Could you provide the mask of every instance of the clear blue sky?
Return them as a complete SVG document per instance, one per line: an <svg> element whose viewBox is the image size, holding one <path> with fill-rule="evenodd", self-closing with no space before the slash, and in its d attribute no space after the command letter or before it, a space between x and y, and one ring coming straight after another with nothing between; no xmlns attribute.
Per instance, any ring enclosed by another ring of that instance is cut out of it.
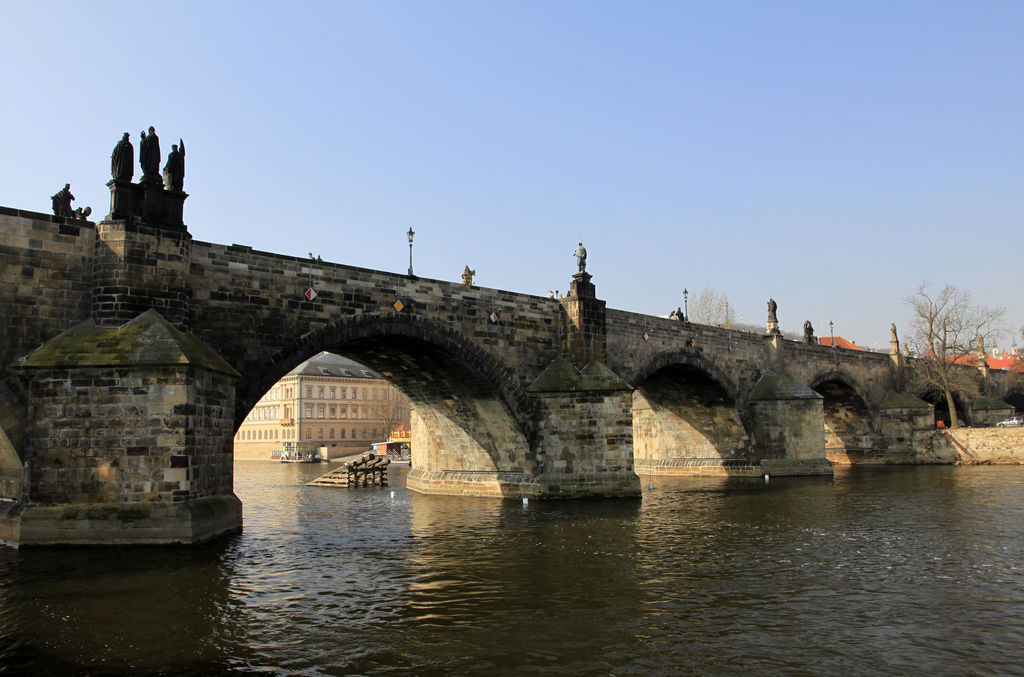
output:
<svg viewBox="0 0 1024 677"><path fill-rule="evenodd" d="M416 274L457 281L465 264L476 269L479 285L540 294L569 286L577 240L584 240L598 293L613 308L663 315L708 285L725 294L747 323L764 323L768 296L776 298L783 330L798 331L805 319L866 346L887 346L890 323L907 324L905 298L925 279L970 290L978 301L1007 308L1007 330L1024 325L1020 243L1024 217L1024 2L869 2L372 1L362 2L4 3L0 77L0 205L49 213L51 195L69 181L78 206L92 205L97 219L108 212L109 153L125 130L137 146L139 130L155 125L164 157L180 136L187 148L185 221L194 238L398 272L408 268L407 229L414 227Z"/></svg>

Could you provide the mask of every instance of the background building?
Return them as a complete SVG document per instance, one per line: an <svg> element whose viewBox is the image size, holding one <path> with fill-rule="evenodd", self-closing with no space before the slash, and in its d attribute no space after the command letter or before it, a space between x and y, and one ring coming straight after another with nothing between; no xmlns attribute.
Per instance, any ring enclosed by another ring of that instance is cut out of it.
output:
<svg viewBox="0 0 1024 677"><path fill-rule="evenodd" d="M275 384L250 411L234 437L234 456L243 459L270 459L273 453L285 450L303 450L327 447L330 458L363 452L374 442L385 441L390 432L403 424L408 428L409 404L402 394L378 374L351 360L328 352L322 352L299 365Z"/></svg>

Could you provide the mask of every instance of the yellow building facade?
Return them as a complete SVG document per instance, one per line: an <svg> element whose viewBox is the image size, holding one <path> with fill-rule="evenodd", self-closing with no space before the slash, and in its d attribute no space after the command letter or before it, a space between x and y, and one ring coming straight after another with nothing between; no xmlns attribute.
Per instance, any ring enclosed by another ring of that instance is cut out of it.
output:
<svg viewBox="0 0 1024 677"><path fill-rule="evenodd" d="M322 352L299 365L276 383L252 409L236 433L234 440L234 454L237 459L271 459L283 451L309 451L325 448L330 459L367 451L371 443L386 440L391 431L404 422L408 428L409 405L404 396L379 375L354 361L328 352Z"/></svg>

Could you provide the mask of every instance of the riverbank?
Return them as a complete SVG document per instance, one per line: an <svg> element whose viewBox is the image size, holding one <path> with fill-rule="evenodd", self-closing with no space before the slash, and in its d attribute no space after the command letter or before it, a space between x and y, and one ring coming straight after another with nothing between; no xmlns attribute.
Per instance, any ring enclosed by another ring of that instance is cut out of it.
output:
<svg viewBox="0 0 1024 677"><path fill-rule="evenodd" d="M938 460L932 462L947 462L968 465L984 464L1001 465L1024 465L1024 428L960 428L948 430L936 431L919 447L918 455L934 455Z"/></svg>

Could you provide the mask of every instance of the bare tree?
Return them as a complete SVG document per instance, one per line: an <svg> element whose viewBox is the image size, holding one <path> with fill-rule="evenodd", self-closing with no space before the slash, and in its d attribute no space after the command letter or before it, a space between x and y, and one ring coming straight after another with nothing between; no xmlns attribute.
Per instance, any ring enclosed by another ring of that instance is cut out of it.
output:
<svg viewBox="0 0 1024 677"><path fill-rule="evenodd" d="M913 310L907 342L917 359L908 361L923 388L938 390L945 398L949 409L951 427L958 427L959 421L953 394L970 395L978 392L977 372L961 364L967 356L976 354L983 342L992 340L999 332L999 325L1005 313L1003 308L990 308L973 304L969 292L947 285L937 292L932 292L925 281L914 294L904 300Z"/></svg>
<svg viewBox="0 0 1024 677"><path fill-rule="evenodd" d="M709 286L697 295L690 305L689 316L690 321L701 324L716 325L727 327L731 327L735 320L733 307L731 306L725 293L720 294Z"/></svg>
<svg viewBox="0 0 1024 677"><path fill-rule="evenodd" d="M402 423L408 424L410 419L410 409L408 400L399 392L392 388L388 388L388 399L377 405L377 417L384 429L384 437L389 436Z"/></svg>

